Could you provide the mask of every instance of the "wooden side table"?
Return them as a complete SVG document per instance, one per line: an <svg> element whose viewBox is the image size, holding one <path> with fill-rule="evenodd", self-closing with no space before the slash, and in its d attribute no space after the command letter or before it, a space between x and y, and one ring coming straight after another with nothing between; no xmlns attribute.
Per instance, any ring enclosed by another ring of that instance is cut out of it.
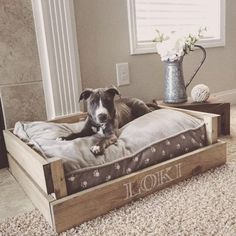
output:
<svg viewBox="0 0 236 236"><path fill-rule="evenodd" d="M153 102L158 103L156 104L162 105L179 108L184 109L193 110L210 113L216 114L220 114L220 118L218 121L219 134L217 135L230 135L230 103L220 102L222 101L217 100L217 98L210 98L207 102L199 103L194 102L189 98L187 102L179 104L174 104L164 103L163 101L154 99Z"/></svg>

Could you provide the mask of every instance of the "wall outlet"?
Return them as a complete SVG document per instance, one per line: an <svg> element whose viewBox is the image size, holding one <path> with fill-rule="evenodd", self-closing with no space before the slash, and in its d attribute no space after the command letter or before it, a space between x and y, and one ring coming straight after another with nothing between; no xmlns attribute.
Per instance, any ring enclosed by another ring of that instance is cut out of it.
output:
<svg viewBox="0 0 236 236"><path fill-rule="evenodd" d="M116 67L117 81L117 85L119 86L128 85L130 84L129 73L129 67L128 63L118 63L117 65L116 63Z"/></svg>

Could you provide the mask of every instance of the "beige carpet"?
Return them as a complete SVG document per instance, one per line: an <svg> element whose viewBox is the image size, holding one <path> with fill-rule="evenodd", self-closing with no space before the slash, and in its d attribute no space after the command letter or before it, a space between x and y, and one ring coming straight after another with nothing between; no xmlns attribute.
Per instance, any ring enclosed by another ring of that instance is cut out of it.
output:
<svg viewBox="0 0 236 236"><path fill-rule="evenodd" d="M170 188L161 191L110 213L104 216L83 224L60 235L79 235L83 236L87 235L91 236L98 235L116 236L117 235L158 235L163 236L168 235L175 236L179 235L204 236L214 235L221 236L236 236L236 131L236 113L234 109L232 124L232 138L226 138L228 145L228 163L220 168L192 178ZM36 235L43 235L48 236L53 235L57 235L48 225L40 213L36 210L6 220L0 224L0 235L27 235L31 236Z"/></svg>

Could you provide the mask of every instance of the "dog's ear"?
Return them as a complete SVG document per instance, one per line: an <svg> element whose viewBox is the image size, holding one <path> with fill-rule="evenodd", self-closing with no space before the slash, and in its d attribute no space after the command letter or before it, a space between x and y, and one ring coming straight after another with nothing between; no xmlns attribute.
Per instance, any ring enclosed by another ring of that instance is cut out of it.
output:
<svg viewBox="0 0 236 236"><path fill-rule="evenodd" d="M113 86L113 87L107 89L106 92L107 93L113 96L114 97L116 95L121 96L120 92L119 91L116 87Z"/></svg>
<svg viewBox="0 0 236 236"><path fill-rule="evenodd" d="M88 88L84 90L81 94L79 100L80 101L83 99L87 100L93 92L93 89Z"/></svg>

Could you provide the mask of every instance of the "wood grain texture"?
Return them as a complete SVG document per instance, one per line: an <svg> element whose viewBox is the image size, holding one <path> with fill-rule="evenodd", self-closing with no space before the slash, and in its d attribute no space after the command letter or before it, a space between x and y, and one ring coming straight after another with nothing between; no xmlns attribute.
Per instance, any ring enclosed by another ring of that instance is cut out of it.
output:
<svg viewBox="0 0 236 236"><path fill-rule="evenodd" d="M46 159L45 159L35 151L17 137L10 131L9 130L5 130L4 132L4 136L7 150L21 166L32 178L40 187L45 193L49 193L53 192L53 189L49 189L51 188L47 185L47 181L45 177L46 176L51 176L47 173L44 173L49 169L45 167L48 163Z"/></svg>
<svg viewBox="0 0 236 236"><path fill-rule="evenodd" d="M67 190L65 178L64 173L63 164L61 159L59 158L52 158L54 159L50 159L50 164L51 172L53 183L54 192L57 199L67 196Z"/></svg>
<svg viewBox="0 0 236 236"><path fill-rule="evenodd" d="M82 121L86 119L87 115L87 113L83 112L81 112L79 113L67 116L63 116L59 118L51 120L50 121L50 122L61 123L74 123Z"/></svg>
<svg viewBox="0 0 236 236"><path fill-rule="evenodd" d="M166 187L197 174L201 173L211 168L219 166L226 162L226 144L222 142L218 142L218 143L205 147L165 162L161 163L131 174L106 183L55 201L51 203L52 212L57 232L60 232L86 221L106 213L113 209L120 207L132 201Z"/></svg>
<svg viewBox="0 0 236 236"><path fill-rule="evenodd" d="M47 220L51 226L54 226L52 220L50 208L50 202L56 200L49 195L46 195L40 188L35 181L33 181L31 177L23 170L17 162L12 156L8 154L9 167L10 171L12 174L20 184L33 203L41 212Z"/></svg>

